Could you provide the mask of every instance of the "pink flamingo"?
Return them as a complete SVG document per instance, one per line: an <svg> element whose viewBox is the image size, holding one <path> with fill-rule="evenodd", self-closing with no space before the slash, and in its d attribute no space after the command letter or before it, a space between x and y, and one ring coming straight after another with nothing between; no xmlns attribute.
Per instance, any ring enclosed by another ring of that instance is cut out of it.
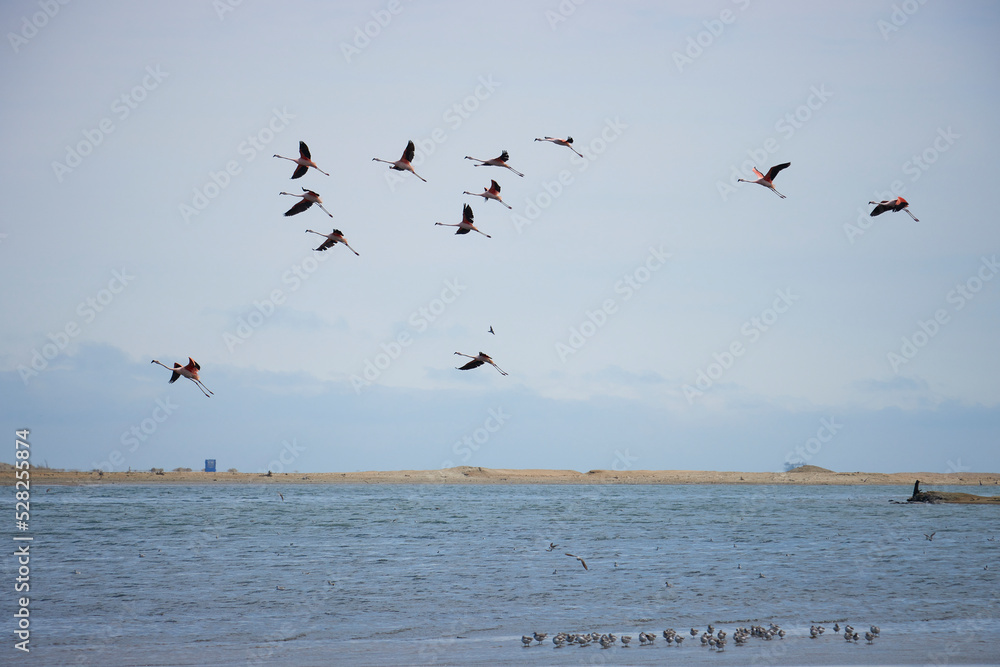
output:
<svg viewBox="0 0 1000 667"><path fill-rule="evenodd" d="M459 223L446 223L436 222L435 225L448 226L457 226L456 235L469 233L469 231L475 231L491 239L491 236L476 228L473 223L474 219L473 212L469 204L465 204L463 210L463 220Z"/></svg>
<svg viewBox="0 0 1000 667"><path fill-rule="evenodd" d="M908 208L908 202L901 196L893 200L888 200L879 202L871 201L868 203L877 205L870 214L871 218L887 211L897 212L902 210L906 212L914 221L919 222L919 221Z"/></svg>
<svg viewBox="0 0 1000 667"><path fill-rule="evenodd" d="M573 140L572 136L565 139L550 137L547 136L543 138L536 138L535 141L546 141L551 142L557 145L567 147L579 156L584 157L572 146Z"/></svg>
<svg viewBox="0 0 1000 667"><path fill-rule="evenodd" d="M464 190L463 194L483 197L484 200L491 199L497 201L509 209L513 208L506 204L502 199L499 193L501 189L499 185L495 180L491 180L491 186L480 193L475 193Z"/></svg>
<svg viewBox="0 0 1000 667"><path fill-rule="evenodd" d="M476 368L486 363L490 364L503 375L509 375L505 371L501 370L494 362L490 356L482 352L475 356L464 354L456 351L454 354L470 358L473 360L460 367L456 368L460 370L467 370Z"/></svg>
<svg viewBox="0 0 1000 667"><path fill-rule="evenodd" d="M275 154L273 157L289 160L294 162L298 165L290 179L297 179L305 175L310 167L328 176L329 174L320 169L311 158L311 154L307 145L303 141L299 141L299 146L300 158L291 158Z"/></svg>
<svg viewBox="0 0 1000 667"><path fill-rule="evenodd" d="M509 159L509 153L504 149L499 157L488 160L484 160L468 156L464 158L480 162L476 166L493 166L504 167L510 170L519 176L523 177L523 174L515 170L506 163Z"/></svg>
<svg viewBox="0 0 1000 667"><path fill-rule="evenodd" d="M186 366L182 366L178 363L174 364L173 368L169 368L160 362L154 359L151 362L162 366L173 372L168 383L173 383L180 377L185 377L193 381L202 391L205 396L208 397L213 394L201 381L199 377L200 365L189 356L189 362Z"/></svg>
<svg viewBox="0 0 1000 667"><path fill-rule="evenodd" d="M319 194L303 187L304 194L298 194L283 192L278 194L293 196L302 198L303 199L283 214L286 216L293 216L306 210L311 207L314 203L320 207L330 217L334 217L322 205L322 201Z"/></svg>
<svg viewBox="0 0 1000 667"><path fill-rule="evenodd" d="M411 163L415 155L415 148L414 143L411 139L407 145L405 150L400 160L393 162L374 157L372 160L389 164L391 169L399 171L408 171L426 183L426 179L418 175L414 170Z"/></svg>
<svg viewBox="0 0 1000 667"><path fill-rule="evenodd" d="M332 247L338 243L341 243L350 249L357 257L360 254L352 248L347 242L341 231L335 228L330 234L324 234L311 230L304 230L308 233L313 233L325 237L326 239L320 246L314 249L316 251L324 251Z"/></svg>
<svg viewBox="0 0 1000 667"><path fill-rule="evenodd" d="M755 183L768 188L782 199L786 197L774 189L773 181L779 172L790 166L790 162L785 163L773 166L769 169L766 175L761 173L755 166L753 169L754 173L758 176L757 180L738 179L739 182Z"/></svg>

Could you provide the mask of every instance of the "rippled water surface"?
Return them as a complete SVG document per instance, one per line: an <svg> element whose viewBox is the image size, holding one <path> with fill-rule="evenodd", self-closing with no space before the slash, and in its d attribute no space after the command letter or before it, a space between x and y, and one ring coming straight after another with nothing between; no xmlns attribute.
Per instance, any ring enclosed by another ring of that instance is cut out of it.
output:
<svg viewBox="0 0 1000 667"><path fill-rule="evenodd" d="M910 494L903 487L785 486L461 486L329 485L195 486L152 485L56 487L32 490L32 651L23 664L167 665L320 664L660 664L943 664L1000 662L1000 542L1000 507L890 504ZM727 630L772 621L789 631L785 640L758 641L717 654L691 639L682 647L636 647L638 631L704 629L708 622ZM632 633L632 648L522 646L520 637L535 631ZM834 622L881 626L881 637L872 645L848 643L831 631ZM829 629L817 640L808 639L808 627L819 622ZM8 556L3 569L11 581L15 565ZM584 558L587 569L565 552Z"/></svg>

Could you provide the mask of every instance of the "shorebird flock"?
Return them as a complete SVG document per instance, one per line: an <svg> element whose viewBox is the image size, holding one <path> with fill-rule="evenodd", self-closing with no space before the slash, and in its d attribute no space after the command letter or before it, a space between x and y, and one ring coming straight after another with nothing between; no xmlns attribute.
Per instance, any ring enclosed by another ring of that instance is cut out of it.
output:
<svg viewBox="0 0 1000 667"><path fill-rule="evenodd" d="M298 215L315 206L331 218L335 217L323 205L319 192L302 187L302 194L280 191L279 195L298 197L299 201L283 214L287 217ZM329 173L322 170L314 160L307 144L299 140L299 157L295 158L274 154L273 157L290 161L296 165L290 179L295 180L305 177L311 169L329 177ZM784 162L770 167L765 174L753 167L756 179L738 178L739 182L753 183L767 188L783 200L787 196L775 190L774 181L780 172L790 167L792 162ZM396 162L376 157L371 160L388 164L390 169L409 173L426 183L426 179L415 172L412 163L416 154L414 141L409 140L400 158ZM462 209L462 220L456 223L435 222L436 226L456 226L456 235L466 235L473 231L487 238L493 237L475 226L473 208L467 202ZM207 397L214 395L201 383L198 373L201 367L189 357L189 365L175 364L173 368L163 366L173 371L170 383L182 376L191 379ZM900 196L893 200L868 203L875 206L869 215L873 217L889 211L895 212L904 211L915 221L920 222L909 209L909 202ZM357 256L361 255L349 245L343 232L335 228L328 234L308 229L304 232L326 237L314 251L326 251L341 243ZM520 177L525 175L508 164L511 155L503 149L498 157L485 159L468 156L464 158L475 162L475 167L488 166L504 168ZM501 197L501 186L496 179L491 179L490 185L481 192L463 191L463 195L482 197L484 202L492 200L511 210ZM472 360L456 369L468 370L489 364L506 377L506 372L500 369L489 355L483 352L473 355L455 352ZM573 146L573 137L563 138L546 136L535 138L534 142L545 142L567 148L577 155L583 157ZM488 332L496 335L491 325Z"/></svg>
<svg viewBox="0 0 1000 667"><path fill-rule="evenodd" d="M661 634L667 647L681 648L689 635L692 643L708 650L721 652L725 650L730 638L730 633L722 629L716 630L713 624L709 624L704 632L692 627L688 632L666 628ZM579 633L559 632L552 637L552 643L557 650L568 646L587 647L598 644L603 650L619 645L623 648L631 648L633 636L626 634L603 633L595 632ZM744 646L754 639L766 641L782 640L789 634L777 624L771 623L767 627L756 625L748 627L737 627L731 634L734 646ZM521 642L524 648L542 646L549 634L534 632L530 635L522 635ZM637 636L639 647L654 647L659 636L654 632L640 631ZM857 643L861 637L853 627L845 625L843 637L848 643ZM867 644L872 644L880 635L880 627L873 625L863 634ZM822 625L811 625L809 633L810 638L817 639L826 631ZM836 623L833 631L839 634L840 626Z"/></svg>

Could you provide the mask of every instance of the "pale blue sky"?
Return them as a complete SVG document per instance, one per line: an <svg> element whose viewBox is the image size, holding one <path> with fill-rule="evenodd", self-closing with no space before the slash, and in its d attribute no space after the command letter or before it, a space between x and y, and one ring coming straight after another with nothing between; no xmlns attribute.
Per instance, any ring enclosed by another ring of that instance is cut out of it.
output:
<svg viewBox="0 0 1000 667"><path fill-rule="evenodd" d="M790 460L844 470L1000 470L998 224L989 196L998 138L998 5L991 2L583 2L453 3L449 2L281 3L207 1L170 3L5 3L0 5L4 213L0 222L0 274L3 278L0 377L6 428L31 428L35 462L70 468L198 467L211 456L223 469L337 471L477 465L492 467L779 470ZM213 399L149 361L184 361L197 359ZM774 181L786 199L734 178L786 160L793 164ZM333 218L314 208L290 219L281 215L296 201L278 192L316 189ZM894 189L907 198L920 223L900 212L869 218L868 200L888 198ZM293 165L271 154L294 155L301 139L324 171L290 181ZM422 148L415 162L424 183L370 159L397 159L411 138ZM341 229L360 257L339 246L321 255L306 228L325 231ZM486 367L463 373L454 351L490 353L508 377ZM433 225L458 222L467 202L488 238ZM523 177L462 159L496 157L505 148ZM461 193L486 188L493 177L513 210ZM585 158L533 138L571 135Z"/></svg>

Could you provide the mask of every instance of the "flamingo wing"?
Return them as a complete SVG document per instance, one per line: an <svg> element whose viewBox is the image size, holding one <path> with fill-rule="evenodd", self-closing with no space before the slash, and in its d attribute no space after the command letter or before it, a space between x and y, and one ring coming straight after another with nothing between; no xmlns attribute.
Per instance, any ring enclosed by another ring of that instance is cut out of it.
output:
<svg viewBox="0 0 1000 667"><path fill-rule="evenodd" d="M463 370L467 370L476 368L483 365L485 362L479 359L474 359L457 369Z"/></svg>
<svg viewBox="0 0 1000 667"><path fill-rule="evenodd" d="M771 167L767 173L764 178L769 181L773 181L779 172L786 168L790 166L790 162L777 165Z"/></svg>
<svg viewBox="0 0 1000 667"><path fill-rule="evenodd" d="M412 162L415 155L415 149L414 142L410 139L403 154L403 158L408 162Z"/></svg>
<svg viewBox="0 0 1000 667"><path fill-rule="evenodd" d="M337 240L328 237L320 246L315 249L315 251L324 251L334 246L337 242Z"/></svg>
<svg viewBox="0 0 1000 667"><path fill-rule="evenodd" d="M306 210L312 206L313 202L303 199L285 212L284 216L292 216L302 212Z"/></svg>
<svg viewBox="0 0 1000 667"><path fill-rule="evenodd" d="M193 358L189 357L189 361L188 368L192 368L196 370L201 370L200 366Z"/></svg>
<svg viewBox="0 0 1000 667"><path fill-rule="evenodd" d="M892 208L891 203L884 201L877 204L870 214L870 217L874 217L879 215L883 213Z"/></svg>
<svg viewBox="0 0 1000 667"><path fill-rule="evenodd" d="M299 147L300 157L307 159L311 159L311 154L309 149L305 142L299 141Z"/></svg>
<svg viewBox="0 0 1000 667"><path fill-rule="evenodd" d="M180 374L175 370L173 372L169 381L169 383L174 383L180 376Z"/></svg>
<svg viewBox="0 0 1000 667"><path fill-rule="evenodd" d="M500 186L495 180L491 180L491 190L495 192L495 193L499 193L501 191L501 187Z"/></svg>
<svg viewBox="0 0 1000 667"><path fill-rule="evenodd" d="M498 160L505 163L509 160L509 155L507 150L503 150L501 154L497 159Z"/></svg>
<svg viewBox="0 0 1000 667"><path fill-rule="evenodd" d="M471 227L461 226L460 225L456 231L456 235L468 234L471 230Z"/></svg>
<svg viewBox="0 0 1000 667"><path fill-rule="evenodd" d="M463 222L471 224L474 222L474 215L470 205L466 203L463 208Z"/></svg>
<svg viewBox="0 0 1000 667"><path fill-rule="evenodd" d="M308 170L308 166L300 165L295 170L292 175L291 179L296 179L300 178L306 174Z"/></svg>

